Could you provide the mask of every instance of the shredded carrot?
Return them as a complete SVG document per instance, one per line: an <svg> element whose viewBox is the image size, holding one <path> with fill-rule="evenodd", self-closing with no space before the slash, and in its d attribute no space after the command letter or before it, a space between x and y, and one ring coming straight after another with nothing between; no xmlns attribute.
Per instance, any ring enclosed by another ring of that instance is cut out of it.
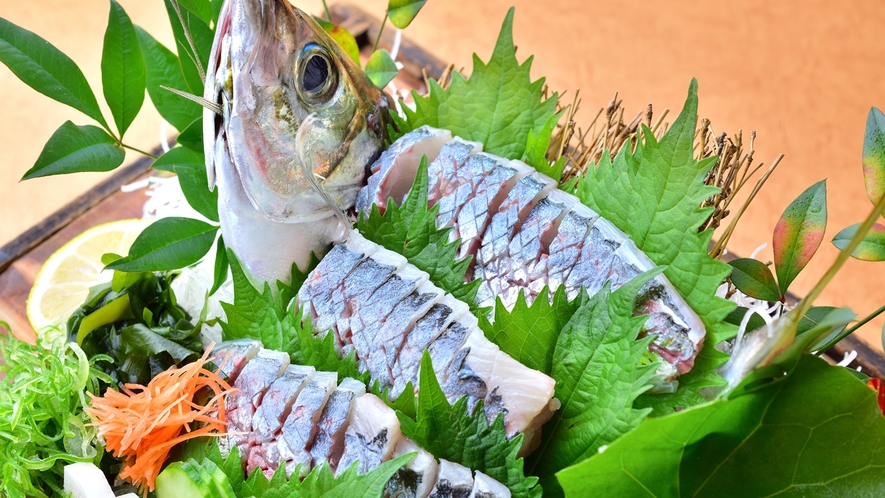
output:
<svg viewBox="0 0 885 498"><path fill-rule="evenodd" d="M155 487L155 481L172 447L179 443L196 437L221 435L225 433L225 397L236 391L217 374L204 368L211 349L211 345L199 360L179 368L173 367L154 377L146 387L136 384L126 384L121 392L108 389L103 397L93 397L87 411L93 418L93 425L105 440L107 449L115 456L125 460L119 477L139 487L145 495ZM207 388L215 394L204 407L193 401L195 394L203 388ZM198 429L192 430L191 423L201 424Z"/></svg>

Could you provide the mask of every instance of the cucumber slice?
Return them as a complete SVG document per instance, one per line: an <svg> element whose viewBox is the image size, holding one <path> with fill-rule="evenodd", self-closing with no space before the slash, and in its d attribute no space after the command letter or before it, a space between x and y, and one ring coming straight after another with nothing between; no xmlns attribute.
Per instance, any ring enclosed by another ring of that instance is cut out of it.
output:
<svg viewBox="0 0 885 498"><path fill-rule="evenodd" d="M237 498L226 474L211 461L207 459L200 463L192 459L182 462L175 462L169 465L156 479L156 492L157 498Z"/></svg>

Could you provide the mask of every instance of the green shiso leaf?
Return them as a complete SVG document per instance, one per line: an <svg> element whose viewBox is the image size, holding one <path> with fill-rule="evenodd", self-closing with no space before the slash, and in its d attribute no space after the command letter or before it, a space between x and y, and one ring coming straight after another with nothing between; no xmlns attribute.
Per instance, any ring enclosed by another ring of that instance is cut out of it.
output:
<svg viewBox="0 0 885 498"><path fill-rule="evenodd" d="M0 17L0 60L23 82L35 90L50 98L79 110L99 123L108 131L107 123L103 117L94 94L82 72L75 62L44 39L39 36Z"/></svg>
<svg viewBox="0 0 885 498"><path fill-rule="evenodd" d="M238 449L235 445L226 459L222 456L216 443L208 451L208 460L212 462L227 475L228 480L238 497L277 498L376 498L381 496L390 478L415 455L407 454L383 463L374 469L364 474L357 474L355 465L351 466L338 476L334 475L329 466L324 464L314 467L304 479L287 479L285 466L279 466L270 480L259 470L252 473L247 479L244 475Z"/></svg>
<svg viewBox="0 0 885 498"><path fill-rule="evenodd" d="M134 241L127 256L111 263L105 268L129 272L163 271L183 268L195 263L206 254L212 247L218 227L196 219L179 217L170 217L158 220L146 228Z"/></svg>
<svg viewBox="0 0 885 498"><path fill-rule="evenodd" d="M544 78L532 82L530 78L531 57L520 65L516 58L512 35L514 9L510 8L505 19L492 56L486 65L475 54L473 74L467 80L458 73L453 73L450 87L444 91L435 80L430 80L429 97L423 97L413 92L416 110L405 108L406 120L393 116L400 132L405 133L425 125L448 129L463 139L481 142L486 152L512 159L521 159L525 154L528 132L533 129L542 130L550 118L554 116L557 96L542 101Z"/></svg>
<svg viewBox="0 0 885 498"><path fill-rule="evenodd" d="M822 180L807 189L789 204L775 227L773 238L774 263L781 295L786 294L787 290L794 279L808 263L819 247L823 239L827 224L826 181Z"/></svg>
<svg viewBox="0 0 885 498"><path fill-rule="evenodd" d="M697 117L697 83L693 79L682 113L659 142L645 126L642 140L633 153L625 146L612 162L605 153L600 164L589 168L587 173L580 181L575 192L582 202L598 212L627 234L646 255L657 264L667 266L665 274L706 326L706 338L692 370L679 378L678 392L670 394L645 394L637 400L637 407L653 407L655 416L672 413L674 408L691 406L705 401L698 389L724 385L722 379L714 370L726 361L727 356L713 347L734 335L737 328L722 321L735 307L734 303L715 296L715 291L730 271L729 265L709 257L708 250L713 230L698 233L698 227L710 216L711 208L699 209L701 202L719 190L703 183L705 174L713 164L713 158L697 162L693 157L692 148Z"/></svg>
<svg viewBox="0 0 885 498"><path fill-rule="evenodd" d="M556 475L568 496L734 496L739 489L741 496L880 496L885 494L885 481L881 478L885 464L885 421L876 403L876 393L843 368L831 366L816 357L805 355L790 376L751 393L707 404L664 417L649 420L611 445L603 452Z"/></svg>
<svg viewBox="0 0 885 498"><path fill-rule="evenodd" d="M517 458L524 436L520 434L508 440L502 416L498 416L490 426L481 401L476 406L472 415L468 413L466 396L450 405L438 382L429 353L425 351L421 364L419 376L420 389L417 401L417 417L413 419L400 412L397 413L403 434L437 458L455 462L474 470L482 472L499 481L510 489L514 498L539 497L543 494L537 477L524 476L524 459Z"/></svg>
<svg viewBox="0 0 885 498"><path fill-rule="evenodd" d="M112 114L121 139L142 107L146 87L145 64L134 27L129 17L124 10L115 0L111 0L111 6L108 23L104 38L101 66L103 93Z"/></svg>
<svg viewBox="0 0 885 498"><path fill-rule="evenodd" d="M198 15L179 5L178 13L170 0L164 1L176 43L181 71L190 93L197 95L203 95L203 80L198 66L204 70L208 67L208 59L214 37L212 29ZM191 41L186 35L186 30L190 35Z"/></svg>
<svg viewBox="0 0 885 498"><path fill-rule="evenodd" d="M569 302L566 296L564 286L560 286L555 292L553 300L537 299L529 306L526 301L525 294L522 289L512 310L508 311L499 298L495 307L494 324L483 315L479 317L480 326L488 339L496 344L506 353L527 367L549 374L553 370L554 351L561 334L579 306L580 300L576 299ZM548 291L546 287L540 291L539 296L548 296Z"/></svg>
<svg viewBox="0 0 885 498"><path fill-rule="evenodd" d="M430 275L430 281L458 299L470 305L472 310L477 311L474 300L480 282L476 280L468 283L463 283L471 260L455 261L459 242L455 241L449 242L448 238L450 229L437 230L436 225L438 206L428 209L428 165L426 157L422 157L414 184L418 188L412 188L400 207L394 202L390 202L383 216L374 204L368 217L361 217L356 227L363 236L376 243L407 258L409 262Z"/></svg>
<svg viewBox="0 0 885 498"><path fill-rule="evenodd" d="M161 86L172 88L189 93L189 89L182 73L178 57L161 44L142 28L136 26L135 28L145 63L147 92L153 104L161 116L179 131L183 130L191 123L202 116L202 108L197 104L165 90Z"/></svg>
<svg viewBox="0 0 885 498"><path fill-rule="evenodd" d="M607 285L591 298L581 294L582 303L559 335L553 359L551 376L556 380L556 397L563 405L544 426L541 445L531 457L528 465L531 473L540 477L546 496L562 496L562 491L554 478L556 472L596 454L599 448L611 443L638 426L651 409L633 409L635 399L649 387L649 380L655 368L654 364L640 365L651 338L637 339L641 326L646 320L645 316L632 316L636 294L645 283L664 269L660 267L639 276L612 293Z"/></svg>
<svg viewBox="0 0 885 498"><path fill-rule="evenodd" d="M24 180L41 177L78 172L96 172L111 171L121 164L125 158L125 153L117 144L115 139L102 129L93 125L78 126L67 120L49 139L33 167L26 172L22 179Z"/></svg>
<svg viewBox="0 0 885 498"><path fill-rule="evenodd" d="M221 321L223 340L250 339L260 340L265 348L287 352L293 364L312 366L321 371L337 371L340 378L351 377L366 382L369 374L360 373L356 366L355 351L342 359L338 357L332 333L316 335L307 318L297 309L288 309L289 302L294 296L292 289L297 290L309 272L301 272L293 265L292 286L287 289L285 285L276 298L269 284L265 282L261 293L252 285L232 250L227 251L234 288L234 303L220 303L226 314L226 321Z"/></svg>
<svg viewBox="0 0 885 498"><path fill-rule="evenodd" d="M564 111L550 117L541 129L536 131L535 129L529 130L524 161L541 173L552 178L558 182L560 181L565 165L565 159L562 157L553 164L549 163L546 158L546 154L556 125L564 112Z"/></svg>

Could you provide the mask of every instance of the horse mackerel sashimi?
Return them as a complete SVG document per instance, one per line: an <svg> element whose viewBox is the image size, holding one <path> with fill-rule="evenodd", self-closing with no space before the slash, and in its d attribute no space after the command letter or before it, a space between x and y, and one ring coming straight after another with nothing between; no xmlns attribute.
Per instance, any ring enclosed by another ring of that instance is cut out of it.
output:
<svg viewBox="0 0 885 498"><path fill-rule="evenodd" d="M256 406L254 417L250 420L240 417L229 418L228 439L236 435L242 463L247 475L260 470L270 478L281 465L290 476L298 469L303 476L310 468L326 464L337 475L354 464L359 474L371 471L382 463L406 454L416 455L387 482L383 496L396 497L463 496L449 493L454 478L450 469L455 469L464 496L480 496L490 498L510 498L510 491L504 485L480 472L444 460L440 461L402 434L396 413L375 395L366 392L366 385L354 379L346 378L336 385L337 373L319 371L307 366L287 365L275 379L271 373L286 353L264 349L259 341L242 340L223 343L216 350L217 355L228 358L228 364L235 366L225 370L234 386L253 386L248 396ZM274 445L291 445L291 437L285 435L283 422L299 427L299 449L305 447L306 451L291 452L295 459L288 458L285 451L273 451ZM222 450L229 451L232 447L223 445Z"/></svg>

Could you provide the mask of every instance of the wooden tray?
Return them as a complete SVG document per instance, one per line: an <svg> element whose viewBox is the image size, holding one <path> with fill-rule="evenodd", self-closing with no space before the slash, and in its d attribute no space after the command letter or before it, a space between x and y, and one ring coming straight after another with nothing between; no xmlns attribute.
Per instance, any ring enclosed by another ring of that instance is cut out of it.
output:
<svg viewBox="0 0 885 498"><path fill-rule="evenodd" d="M113 220L141 217L143 205L147 198L142 190L130 193L121 192L120 187L150 174L149 168L151 160L142 158L119 170L111 177L74 200L0 249L0 321L7 322L16 336L31 341L34 336L25 313L25 304L28 293L39 270L45 260L66 242L90 227ZM395 81L398 88L415 89L421 93L425 91L424 77L440 78L446 66L442 61L404 37L401 41L398 58L404 67ZM380 20L356 6L341 3L329 6L334 22L354 34L364 56L368 57L380 27ZM856 337L849 336L825 354L832 360L840 361L846 352L854 350L859 354L852 367L861 366L867 375L885 378L885 356ZM384 31L379 46L390 49L394 37L393 28Z"/></svg>

